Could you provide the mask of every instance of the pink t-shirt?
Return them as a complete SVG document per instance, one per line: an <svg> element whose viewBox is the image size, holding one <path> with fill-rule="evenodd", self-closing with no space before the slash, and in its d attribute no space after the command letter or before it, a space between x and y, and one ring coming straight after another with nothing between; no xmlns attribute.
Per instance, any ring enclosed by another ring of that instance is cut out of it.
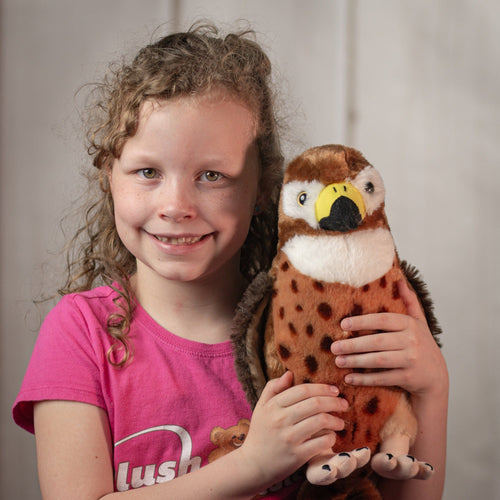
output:
<svg viewBox="0 0 500 500"><path fill-rule="evenodd" d="M105 356L112 341L106 330L107 317L118 310L113 300L117 295L110 287L100 287L88 292L64 296L44 321L19 394L13 408L14 420L25 429L33 433L33 402L44 400L71 400L95 405L107 411L114 447L115 490L122 491L167 481L207 464L227 449L234 449L245 436L251 416L251 410L236 376L231 343L227 342L210 345L182 339L162 328L139 305L134 312L129 336L134 358L123 368L112 367ZM275 486L276 493L267 492L266 498L286 498L295 487L288 484Z"/></svg>

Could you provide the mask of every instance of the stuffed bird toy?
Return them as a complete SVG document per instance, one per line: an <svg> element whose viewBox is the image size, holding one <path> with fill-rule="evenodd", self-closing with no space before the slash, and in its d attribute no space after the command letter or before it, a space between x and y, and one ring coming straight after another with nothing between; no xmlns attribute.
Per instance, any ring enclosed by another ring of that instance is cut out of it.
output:
<svg viewBox="0 0 500 500"><path fill-rule="evenodd" d="M407 392L397 387L358 387L345 384L344 379L349 370L337 367L330 347L335 340L376 333L372 331L348 332L339 327L343 318L362 314L386 312L406 313L405 305L399 294L398 281L405 280L416 291L433 334L440 333L426 288L416 270L399 261L385 212L385 191L381 175L358 151L344 146L330 145L310 149L294 160L286 170L280 198L277 253L270 272L259 275L251 285L238 309L233 337L238 374L251 404L255 405L266 381L290 370L294 376L294 383L325 383L336 385L349 404L349 410L341 415L346 423L344 430L339 432L333 449L309 461L300 498L351 498L380 499L375 480L379 476L395 479L429 478L433 471L432 466L409 455L409 449L416 437L417 425Z"/></svg>

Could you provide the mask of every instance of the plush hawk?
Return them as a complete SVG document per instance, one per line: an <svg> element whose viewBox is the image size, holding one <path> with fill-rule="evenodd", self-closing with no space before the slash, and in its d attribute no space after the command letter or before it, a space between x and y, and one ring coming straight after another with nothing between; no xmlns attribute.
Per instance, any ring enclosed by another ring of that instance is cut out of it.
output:
<svg viewBox="0 0 500 500"><path fill-rule="evenodd" d="M375 333L371 331L357 332L343 331L339 324L344 317L370 313L389 312L406 313L405 305L399 295L397 282L404 278L417 291L433 335L440 333L425 286L415 270L399 260L384 210L385 191L381 175L358 151L344 146L330 145L310 149L294 160L286 170L280 198L277 253L270 272L259 275L251 285L237 312L234 337L237 371L251 403L255 404L266 381L290 370L294 375L294 383L326 383L336 385L349 404L349 410L341 416L346 421L345 429L339 433L334 448L309 462L301 498L352 498L353 493L364 499L381 498L375 486L377 476L402 479L430 477L433 467L408 455L418 429L407 392L395 387L356 387L345 384L344 379L349 370L337 368L330 347L334 340Z"/></svg>

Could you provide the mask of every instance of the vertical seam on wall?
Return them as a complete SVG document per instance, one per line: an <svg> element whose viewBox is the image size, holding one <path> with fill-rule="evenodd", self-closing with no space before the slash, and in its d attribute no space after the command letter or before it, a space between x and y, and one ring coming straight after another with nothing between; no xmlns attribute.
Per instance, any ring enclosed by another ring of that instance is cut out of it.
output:
<svg viewBox="0 0 500 500"><path fill-rule="evenodd" d="M345 88L346 86L345 96L346 102L345 107L346 111L345 126L345 137L348 145L354 145L355 136L356 114L356 79L357 75L356 71L357 67L357 22L358 0L348 0L347 2L345 19L346 23L346 35L345 39L346 55L345 78Z"/></svg>
<svg viewBox="0 0 500 500"><path fill-rule="evenodd" d="M347 143L348 115L348 80L347 75L348 55L347 44L348 34L347 15L349 7L349 0L339 0L336 5L335 12L334 29L336 34L334 40L337 46L334 51L336 71L334 77L334 84L337 88L336 97L333 104L332 115L334 118L334 130L338 135L336 142Z"/></svg>
<svg viewBox="0 0 500 500"><path fill-rule="evenodd" d="M172 14L173 26L175 32L179 32L180 30L181 16L181 0L171 0L171 10Z"/></svg>

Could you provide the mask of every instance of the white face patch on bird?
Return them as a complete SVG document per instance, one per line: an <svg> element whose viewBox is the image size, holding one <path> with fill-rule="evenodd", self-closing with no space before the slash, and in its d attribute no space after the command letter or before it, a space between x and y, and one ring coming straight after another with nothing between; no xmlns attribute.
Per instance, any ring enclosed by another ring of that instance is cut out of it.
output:
<svg viewBox="0 0 500 500"><path fill-rule="evenodd" d="M349 177L330 184L326 186L318 180L305 181L291 180L283 185L282 200L282 208L283 214L294 219L303 219L311 228L329 231L345 232L357 229L361 224L366 216L372 215L383 204L385 197L385 190L381 176L373 166L369 165L353 177Z"/></svg>
<svg viewBox="0 0 500 500"><path fill-rule="evenodd" d="M372 166L370 165L366 167L353 178L348 180L361 194L363 198L366 210L366 214L370 215L383 205L385 198L385 188L382 178L377 170Z"/></svg>

